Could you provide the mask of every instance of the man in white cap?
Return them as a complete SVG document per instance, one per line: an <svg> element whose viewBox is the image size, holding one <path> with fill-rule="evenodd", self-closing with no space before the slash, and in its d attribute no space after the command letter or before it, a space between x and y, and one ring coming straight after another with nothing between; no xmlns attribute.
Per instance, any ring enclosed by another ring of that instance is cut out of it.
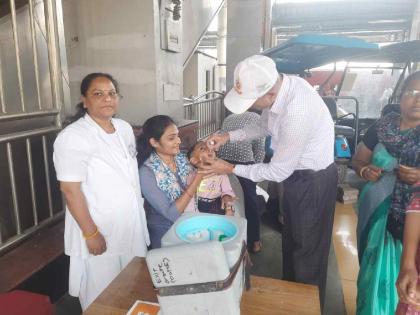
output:
<svg viewBox="0 0 420 315"><path fill-rule="evenodd" d="M234 74L234 87L225 97L225 105L232 113L242 113L251 107L262 110L261 119L257 125L247 126L242 129L210 136L207 141L209 147L216 149L228 141L241 141L254 139L271 134L274 153L270 163L260 163L252 165L234 165L220 159L209 161L205 172L218 174L231 173L259 182L264 180L284 182L284 228L282 234L283 276L286 280L318 285L320 290L321 307L324 301L328 258L331 239L337 184L337 170L334 163L334 126L329 111L319 95L306 81L298 77L279 74L272 59L261 55L254 55L242 61L236 66Z"/></svg>

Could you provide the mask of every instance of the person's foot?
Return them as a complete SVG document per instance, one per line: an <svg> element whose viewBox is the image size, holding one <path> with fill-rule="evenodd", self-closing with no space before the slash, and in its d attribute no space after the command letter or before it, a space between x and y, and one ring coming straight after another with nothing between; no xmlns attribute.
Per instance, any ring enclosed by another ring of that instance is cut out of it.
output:
<svg viewBox="0 0 420 315"><path fill-rule="evenodd" d="M255 241L253 244L252 251L253 253L257 253L261 251L262 249L262 243L260 239L259 241Z"/></svg>

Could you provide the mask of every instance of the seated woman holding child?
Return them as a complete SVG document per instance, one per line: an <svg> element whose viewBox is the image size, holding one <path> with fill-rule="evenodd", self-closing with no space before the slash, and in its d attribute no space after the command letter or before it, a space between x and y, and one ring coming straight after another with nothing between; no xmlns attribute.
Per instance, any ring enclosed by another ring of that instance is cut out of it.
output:
<svg viewBox="0 0 420 315"><path fill-rule="evenodd" d="M178 134L178 128L170 117L163 115L159 115L149 118L143 125L142 132L137 142L139 171L142 193L144 197L147 222L151 243L151 248L161 248L161 239L173 224L184 212L197 211L196 199L200 200L196 194L200 189L203 175L194 170L185 153L180 152L181 141ZM194 149L191 153L192 161L198 168L202 162L201 153L199 155ZM234 196L231 188L222 199L223 205L231 204ZM205 179L203 189L207 189L207 183L211 183L210 177ZM213 194L207 195L208 200L214 198ZM197 151L201 151L200 146L196 145ZM211 208L208 212L215 213ZM214 183L209 186L214 188ZM223 185L226 186L226 180Z"/></svg>

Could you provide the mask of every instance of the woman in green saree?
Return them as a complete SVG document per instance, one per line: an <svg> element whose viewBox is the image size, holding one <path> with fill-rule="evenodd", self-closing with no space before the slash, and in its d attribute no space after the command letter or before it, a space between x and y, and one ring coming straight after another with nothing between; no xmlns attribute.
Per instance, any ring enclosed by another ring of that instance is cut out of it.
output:
<svg viewBox="0 0 420 315"><path fill-rule="evenodd" d="M396 315L420 315L420 182L417 182L412 190L413 195L409 204L407 207L404 231L403 251L400 264L401 266L399 276L396 284L400 302L397 308Z"/></svg>
<svg viewBox="0 0 420 315"><path fill-rule="evenodd" d="M402 87L400 103L401 114L391 113L380 119L368 130L363 140L359 145L352 162L354 168L360 177L368 181L360 195L358 203L358 225L357 229L360 269L358 278L357 315L393 315L399 300L395 285L398 275L400 258L402 250L402 240L405 212L406 207L410 198L410 186L420 179L420 70L408 76Z"/></svg>

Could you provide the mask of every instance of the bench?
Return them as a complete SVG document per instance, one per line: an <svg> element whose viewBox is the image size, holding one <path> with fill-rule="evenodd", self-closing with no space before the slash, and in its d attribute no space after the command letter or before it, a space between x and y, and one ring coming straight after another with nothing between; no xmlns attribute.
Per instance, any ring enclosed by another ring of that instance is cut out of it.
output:
<svg viewBox="0 0 420 315"><path fill-rule="evenodd" d="M56 300L67 291L68 271L68 257L64 255L64 221L63 220L53 225L42 228L23 243L0 257L0 294L15 289L20 289L34 292L42 294L49 295L52 301Z"/></svg>

